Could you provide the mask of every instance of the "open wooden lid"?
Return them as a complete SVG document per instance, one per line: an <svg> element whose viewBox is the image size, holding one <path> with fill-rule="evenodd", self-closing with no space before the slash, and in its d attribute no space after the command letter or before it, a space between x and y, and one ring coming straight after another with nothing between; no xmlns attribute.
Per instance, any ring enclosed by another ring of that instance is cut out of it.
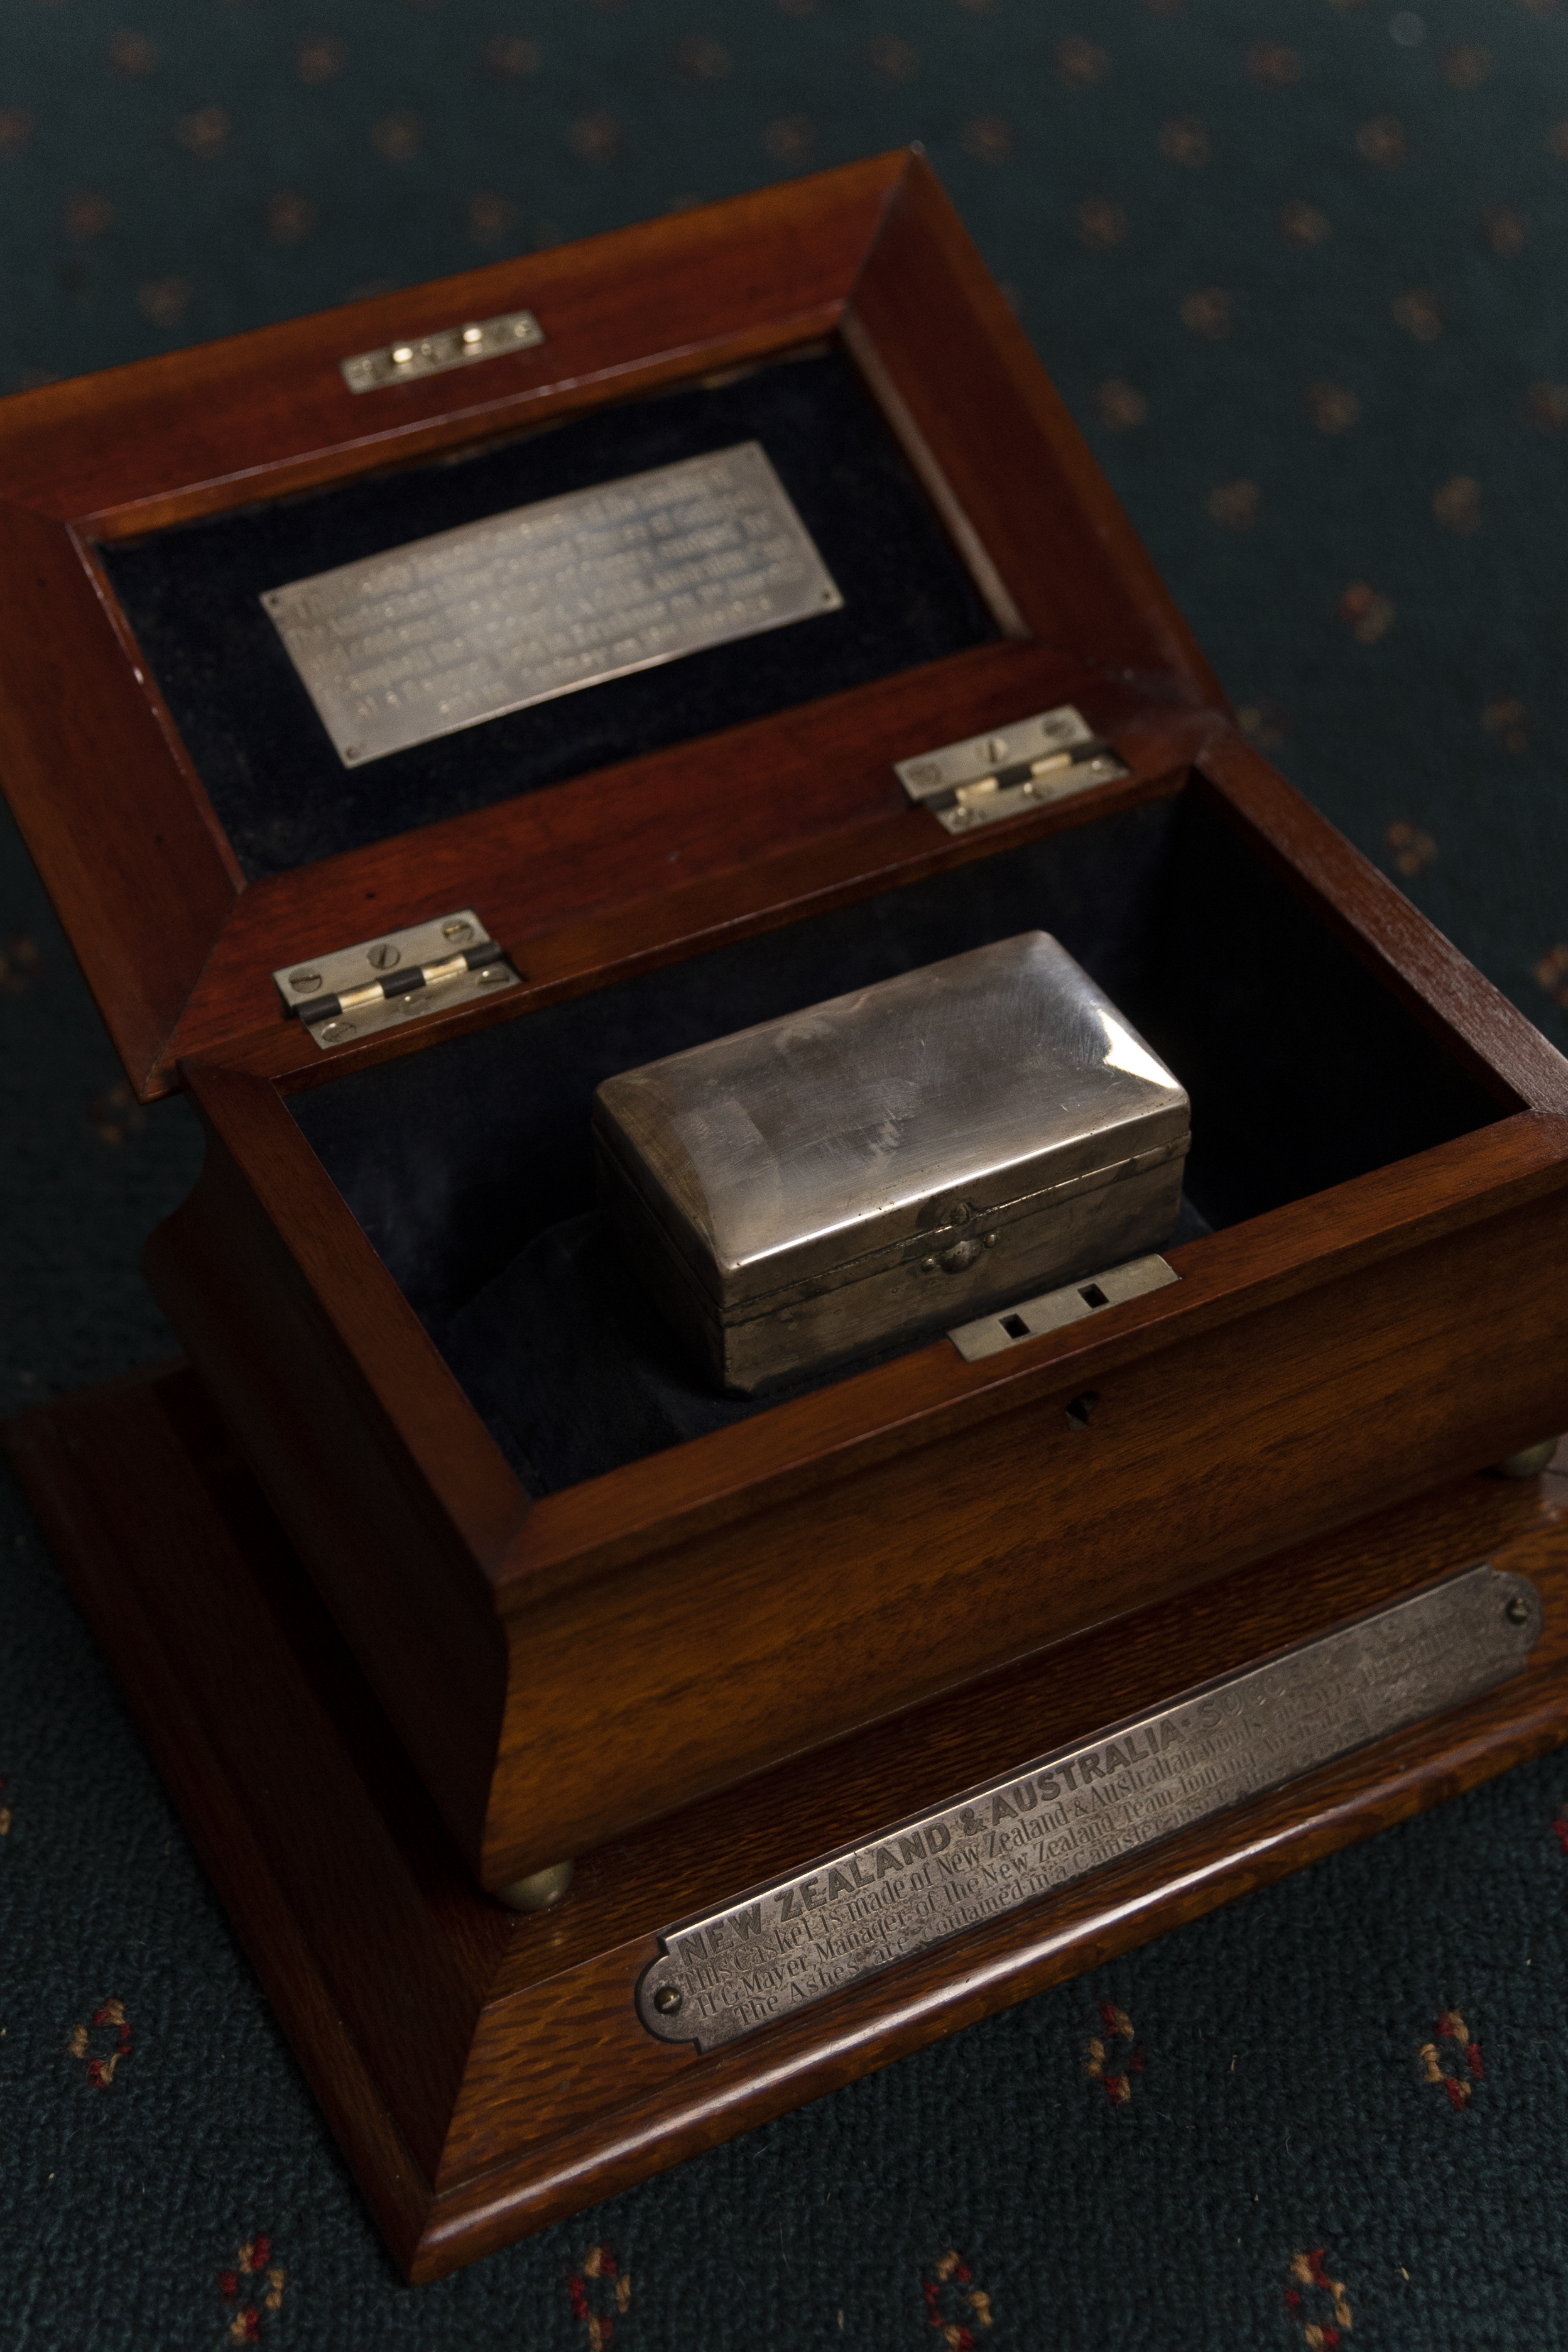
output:
<svg viewBox="0 0 1568 2352"><path fill-rule="evenodd" d="M574 933L573 985L583 984L584 926L627 938L700 938L704 888L754 868L757 919L766 919L772 863L799 879L803 857L839 884L966 849L904 796L892 761L1074 700L1098 727L1139 702L1224 709L1216 682L934 177L919 154L898 152L778 188L195 349L16 395L0 404L0 776L132 1081L143 1100L177 1088L182 1058L235 1054L287 1019L272 973L384 931L477 907L490 935L547 975L552 940ZM278 871L249 878L114 584L117 551L178 526L359 483L826 341L847 352L997 625L985 643L775 712ZM343 361L526 308L544 339L458 367L352 389ZM502 1016L499 1001L442 1016L464 1024Z"/></svg>

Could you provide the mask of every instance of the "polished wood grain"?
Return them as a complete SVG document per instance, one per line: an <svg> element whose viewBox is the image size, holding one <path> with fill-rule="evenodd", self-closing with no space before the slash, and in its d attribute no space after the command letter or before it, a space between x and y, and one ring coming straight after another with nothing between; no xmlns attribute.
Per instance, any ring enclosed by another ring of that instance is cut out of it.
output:
<svg viewBox="0 0 1568 2352"><path fill-rule="evenodd" d="M1568 1737L1568 1476L1523 1483L1470 1476L1077 1641L685 1811L585 1858L567 1902L541 1918L512 1919L471 1889L458 1857L202 1391L177 1364L27 1414L5 1432L10 1452L383 2232L410 2278L428 2279L1447 1797ZM895 1819L1482 1558L1535 1578L1546 1601L1546 1631L1527 1672L1492 1694L1244 1804L706 2057L653 2042L636 2021L630 1995L662 1927Z"/></svg>
<svg viewBox="0 0 1568 2352"><path fill-rule="evenodd" d="M1568 1422L1568 1150L1558 1117L1525 1114L1172 1255L1181 1283L973 1366L944 1342L531 1507L271 1089L237 1071L195 1070L192 1088L213 1137L197 1192L150 1244L146 1271L166 1311L199 1350L205 1375L477 1873L494 1886L979 1672L1496 1457ZM1088 1433L1073 1431L1064 1407L1090 1387L1101 1399Z"/></svg>
<svg viewBox="0 0 1568 2352"><path fill-rule="evenodd" d="M469 1851L489 1811L510 1670L506 1636L493 1609L489 1572L528 1508L525 1496L437 1354L272 1090L218 1066L205 1072L196 1098L209 1133L204 1172L193 1198L151 1237L143 1265L153 1291L205 1365L212 1394L234 1427L251 1434L263 1476L284 1524L320 1570L322 1593L363 1656L364 1668L456 1836Z"/></svg>
<svg viewBox="0 0 1568 2352"><path fill-rule="evenodd" d="M1018 611L1020 629L1110 674L1182 682L1194 703L1224 711L1225 694L1015 317L931 173L922 168L900 175L855 283L845 321L846 341L895 417L905 415Z"/></svg>
<svg viewBox="0 0 1568 2352"><path fill-rule="evenodd" d="M1199 792L1426 1023L1512 1116L1173 1254L1180 1283L973 1366L943 1342L527 1507L520 1488L289 1116L265 1065L188 1064L189 1087L213 1137L211 1173L149 1248L147 1269L479 1876L493 1887L895 1708L1477 1465L1568 1423L1568 1065L1215 716L1145 711L1127 727L1134 773L1115 793ZM786 919L867 887L854 863L828 877L784 863L700 891L706 940ZM616 972L689 945L689 898L667 936L623 934ZM586 984L614 950L605 930L552 984ZM1068 1430L1065 1403L1088 1388L1105 1401L1086 1439ZM1030 830L1094 819L1069 803L1021 821ZM649 1716L674 1706L679 1726L645 1754ZM1167 764L1199 736L1201 769ZM928 819L916 872L937 856ZM585 1654L606 1668L581 1693Z"/></svg>
<svg viewBox="0 0 1568 2352"><path fill-rule="evenodd" d="M921 158L902 152L611 236L0 403L0 493L18 516L12 545L0 544L0 601L10 651L0 689L0 770L133 1082L144 1098L174 1089L183 1056L236 1054L279 1028L273 968L472 902L499 938L526 953L573 926L640 908L643 931L669 939L650 903L675 890L826 845L826 864L852 882L881 869L901 803L891 761L1014 713L1098 690L1101 700L1224 708L1216 683ZM247 888L94 553L98 543L431 457L801 347L840 331L929 482L955 540L1014 637L700 743L679 747ZM538 310L549 339L534 350L356 397L337 373L346 352L525 303ZM933 821L905 810L899 860L930 854ZM66 663L69 694L40 688Z"/></svg>

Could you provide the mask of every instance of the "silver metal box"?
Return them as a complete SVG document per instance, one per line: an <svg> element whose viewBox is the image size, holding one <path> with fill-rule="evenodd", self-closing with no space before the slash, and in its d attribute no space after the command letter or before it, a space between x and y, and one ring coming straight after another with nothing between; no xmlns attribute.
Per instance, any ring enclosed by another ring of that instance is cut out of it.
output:
<svg viewBox="0 0 1568 2352"><path fill-rule="evenodd" d="M1050 1286L1158 1247L1175 1223L1190 1126L1186 1092L1055 939L1036 930L953 958L618 1075L597 1088L593 1111L603 1204L642 1281L722 1388L745 1395L930 1329L948 1328Z"/></svg>

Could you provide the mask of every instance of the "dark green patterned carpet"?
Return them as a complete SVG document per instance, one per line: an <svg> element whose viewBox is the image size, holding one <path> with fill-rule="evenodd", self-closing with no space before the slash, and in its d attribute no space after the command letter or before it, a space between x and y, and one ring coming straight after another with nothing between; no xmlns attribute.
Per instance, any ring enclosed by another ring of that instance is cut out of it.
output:
<svg viewBox="0 0 1568 2352"><path fill-rule="evenodd" d="M8 0L0 21L0 228L7 390L521 251L918 138L945 180L1260 743L1559 1044L1568 1045L1564 459L1568 443L1568 17L1552 0L1459 0L1419 11L1319 0L1086 0L1069 9L1021 0ZM23 2347L281 2347L728 2352L728 2347L990 2346L1050 2352L1313 2345L1516 2352L1568 2342L1563 2225L1568 1761L1540 1764L430 2289L397 2284L92 1649L14 1491L0 1525L0 2342ZM0 1017L5 1101L4 1410L121 1370L170 1347L134 1269L141 1237L190 1185L197 1148L182 1106L134 1110L24 856L8 835L0 862Z"/></svg>

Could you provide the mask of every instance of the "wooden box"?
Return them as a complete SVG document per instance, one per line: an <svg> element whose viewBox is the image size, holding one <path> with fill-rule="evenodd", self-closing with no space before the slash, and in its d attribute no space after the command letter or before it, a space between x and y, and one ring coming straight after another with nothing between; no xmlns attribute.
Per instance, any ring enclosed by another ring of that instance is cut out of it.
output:
<svg viewBox="0 0 1568 2352"><path fill-rule="evenodd" d="M146 1693L188 1688L254 1612L339 1812L308 1864L263 1827L310 1992L268 1906L229 1895L388 2231L416 2274L447 2265L952 2022L946 1994L901 2011L895 1968L847 2042L836 1997L780 2074L768 2032L721 2062L641 2045L622 1980L664 1921L784 1867L1038 1748L1079 1700L1104 1719L1402 1589L1447 1558L1433 1491L1568 1426L1568 1064L1237 734L1216 683L926 165L905 154L12 400L0 408L0 773L140 1096L188 1090L209 1137L199 1186L149 1246L146 1272L203 1384L146 1384L19 1443L24 1465L98 1622L141 1657L149 1730L209 1853L259 1808L269 1733L172 1729ZM594 1237L587 1105L601 1076L850 987L1037 926L1054 932L1144 1034L1193 1097L1192 1219L1166 1286L973 1363L943 1339L755 1408L672 1391ZM754 432L770 447L830 563L847 566L849 635L766 639L505 719L350 779L319 740L257 604L262 588L496 507ZM513 961L519 983L323 1049L284 1010L272 974L467 908ZM954 833L905 796L893 763L1070 704L1126 771L1063 800ZM323 2000L374 2057L397 2005L356 1927L430 1967L429 2064L413 2088L346 2091ZM528 307L538 344L356 393L340 362ZM565 2033L600 2048L603 2078L548 2159L527 2105ZM397 1895L348 1889L346 1773L395 1844ZM1556 1696L1492 1712L1470 1774L1560 1734ZM580 1885L547 1920L513 1920L483 1896L575 1856ZM1546 1540L1517 1503L1467 1486L1465 1540ZM538 1989L586 1967L595 1990L563 2026ZM170 1537L112 1535L116 1480ZM962 2014L1045 1980L1021 1960ZM950 1991L966 1965L963 1941L921 1966ZM690 2062L723 2093L649 2089ZM210 1566L170 1531L207 1514Z"/></svg>

